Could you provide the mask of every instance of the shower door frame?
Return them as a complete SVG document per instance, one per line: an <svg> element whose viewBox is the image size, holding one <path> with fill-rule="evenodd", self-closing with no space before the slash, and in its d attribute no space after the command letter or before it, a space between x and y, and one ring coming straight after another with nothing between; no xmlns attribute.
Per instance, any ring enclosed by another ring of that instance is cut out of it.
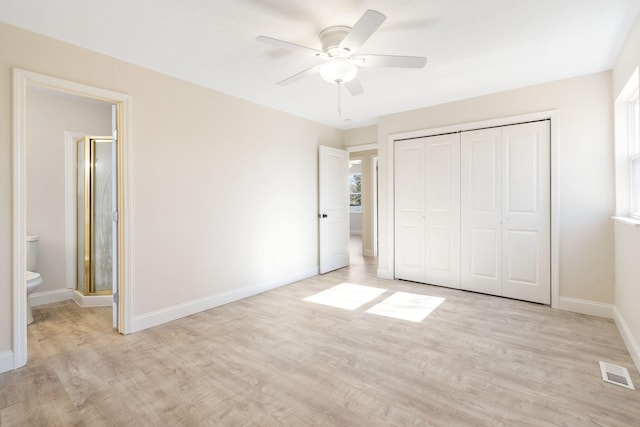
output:
<svg viewBox="0 0 640 427"><path fill-rule="evenodd" d="M27 299L25 287L26 279L26 238L27 234L26 213L26 198L27 94L27 87L42 87L52 90L107 102L116 105L118 136L117 140L118 188L117 210L118 214L117 230L118 236L118 293L119 297L118 310L118 332L125 334L131 333L132 316L131 293L131 225L130 199L131 191L130 153L131 123L131 96L126 94L86 85L18 68L13 68L13 211L12 228L13 240L12 263L13 299L13 370L27 364Z"/></svg>
<svg viewBox="0 0 640 427"><path fill-rule="evenodd" d="M80 143L84 145L84 164L85 164L83 181L84 187L83 195L84 213L83 223L84 227L83 238L83 243L84 251L82 259L83 269L83 296L109 295L113 294L111 289L99 290L95 290L95 265L94 261L95 217L95 184L96 180L95 176L96 172L95 162L96 142L104 142L113 143L113 138L109 136L85 136L76 141L76 153L78 153ZM80 159L77 155L76 181L79 185L79 167ZM76 244L76 263L80 263L79 245ZM78 209L79 200L76 200L76 209ZM78 234L76 231L76 243L78 242ZM75 226L79 227L79 221L77 221ZM79 290L77 282L75 290ZM77 274L77 280L81 276Z"/></svg>

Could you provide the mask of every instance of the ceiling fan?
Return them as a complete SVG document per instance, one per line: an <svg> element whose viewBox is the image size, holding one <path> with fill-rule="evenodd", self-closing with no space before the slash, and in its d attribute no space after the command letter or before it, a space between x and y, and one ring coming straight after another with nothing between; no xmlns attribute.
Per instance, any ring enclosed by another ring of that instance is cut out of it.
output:
<svg viewBox="0 0 640 427"><path fill-rule="evenodd" d="M359 95L363 93L363 88L357 76L359 67L386 67L421 68L425 66L427 59L423 57L410 56L376 55L369 54L361 55L357 54L361 46L367 41L386 19L385 15L377 11L367 10L355 24L352 28L345 26L333 26L326 28L319 33L322 50L312 48L261 35L255 39L260 42L313 56L324 61L324 64L314 66L291 76L277 83L284 86L295 82L305 77L319 73L324 80L331 83L345 86L351 95Z"/></svg>

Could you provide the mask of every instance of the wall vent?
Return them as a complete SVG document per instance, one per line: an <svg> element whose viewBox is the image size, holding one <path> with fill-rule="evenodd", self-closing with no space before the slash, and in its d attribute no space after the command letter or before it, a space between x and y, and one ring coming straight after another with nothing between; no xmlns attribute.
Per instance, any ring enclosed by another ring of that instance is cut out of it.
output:
<svg viewBox="0 0 640 427"><path fill-rule="evenodd" d="M611 383L634 390L635 390L628 371L626 368L600 361L599 362L603 381Z"/></svg>

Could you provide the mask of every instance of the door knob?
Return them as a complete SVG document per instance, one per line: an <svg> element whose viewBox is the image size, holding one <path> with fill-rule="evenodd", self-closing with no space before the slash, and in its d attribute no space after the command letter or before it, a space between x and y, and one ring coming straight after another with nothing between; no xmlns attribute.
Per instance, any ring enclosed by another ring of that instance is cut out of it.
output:
<svg viewBox="0 0 640 427"><path fill-rule="evenodd" d="M325 213L321 213L323 214L318 214L318 217L321 218L326 218L329 216Z"/></svg>

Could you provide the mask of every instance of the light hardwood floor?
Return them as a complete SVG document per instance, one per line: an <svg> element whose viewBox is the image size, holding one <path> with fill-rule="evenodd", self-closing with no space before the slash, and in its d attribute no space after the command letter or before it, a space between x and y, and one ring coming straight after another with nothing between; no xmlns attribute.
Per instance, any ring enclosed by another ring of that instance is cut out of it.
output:
<svg viewBox="0 0 640 427"><path fill-rule="evenodd" d="M628 367L635 384L640 387L640 379L613 321L559 311L539 305L406 282L376 279L374 260L354 257L352 267L300 282L128 336L121 336L110 330L110 308L81 308L71 301L34 308L35 323L28 328L29 360L27 367L0 375L0 425L75 425L98 426L108 425L337 426L640 426L640 393L602 382L597 361L602 360ZM420 324L364 313L370 307L397 290L442 297L447 299ZM303 301L306 297L345 281L388 289L384 295L352 312Z"/></svg>

